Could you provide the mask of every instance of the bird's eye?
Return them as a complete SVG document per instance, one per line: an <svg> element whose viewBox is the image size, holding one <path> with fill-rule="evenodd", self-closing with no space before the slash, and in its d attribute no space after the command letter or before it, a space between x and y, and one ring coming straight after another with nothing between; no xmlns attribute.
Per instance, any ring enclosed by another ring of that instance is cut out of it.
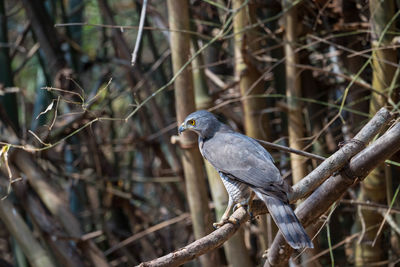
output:
<svg viewBox="0 0 400 267"><path fill-rule="evenodd" d="M189 124L193 126L195 126L196 122L195 124L195 120L189 120L188 123Z"/></svg>

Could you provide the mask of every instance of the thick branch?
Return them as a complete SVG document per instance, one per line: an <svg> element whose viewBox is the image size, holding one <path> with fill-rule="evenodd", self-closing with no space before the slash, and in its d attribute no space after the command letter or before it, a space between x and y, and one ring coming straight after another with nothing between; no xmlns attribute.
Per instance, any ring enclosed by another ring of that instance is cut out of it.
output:
<svg viewBox="0 0 400 267"><path fill-rule="evenodd" d="M296 209L296 213L299 219L305 227L316 221L329 207L343 195L348 188L358 180L362 180L376 167L400 149L400 123L397 123L382 136L372 144L354 157L346 168L341 171L340 174L331 177L326 181ZM272 266L277 266L287 262L292 252L292 248L287 245L281 233L278 233L267 255L267 262Z"/></svg>
<svg viewBox="0 0 400 267"><path fill-rule="evenodd" d="M245 209L240 208L231 215L231 218L235 218L238 222L237 224L228 223L206 236L176 251L151 261L142 263L137 266L142 267L179 266L183 264L222 245L226 241L233 235L234 235L241 225L248 221L250 218ZM269 211L261 200L254 200L252 208L253 215L256 216L267 213Z"/></svg>
<svg viewBox="0 0 400 267"><path fill-rule="evenodd" d="M346 145L341 149L326 160L330 163L322 168L317 168L301 181L308 180L300 186L296 184L291 195L291 201L294 201L311 191L323 181L346 164L350 158L358 152L388 123L392 116L386 109L381 109L362 129L355 137L364 143L360 148L355 141ZM241 207L231 216L239 221L237 225L227 224L208 235L176 251L151 261L140 264L140 266L178 266L222 245L227 240L239 229L240 225L246 222L249 218L248 214ZM269 212L262 201L255 200L252 209L254 215L259 215ZM343 187L347 189L349 185L346 183ZM325 163L324 161L321 165ZM341 195L336 198L334 201Z"/></svg>
<svg viewBox="0 0 400 267"><path fill-rule="evenodd" d="M322 163L293 187L293 192L289 195L289 199L292 201L305 197L310 192L316 188L331 175L345 166L352 157L363 149L381 130L389 121L392 117L392 115L386 108L381 108L375 115L360 131L354 138Z"/></svg>

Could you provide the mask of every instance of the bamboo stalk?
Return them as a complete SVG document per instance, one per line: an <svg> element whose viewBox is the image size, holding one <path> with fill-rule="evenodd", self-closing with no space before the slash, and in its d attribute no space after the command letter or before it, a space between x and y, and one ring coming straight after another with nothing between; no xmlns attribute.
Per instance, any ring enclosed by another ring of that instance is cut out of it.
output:
<svg viewBox="0 0 400 267"><path fill-rule="evenodd" d="M283 0L282 3L283 8L289 8L288 12L284 16L284 24L285 28L284 37L285 42L284 46L286 61L285 60L286 78L286 92L288 108L288 125L289 147L296 149L303 149L305 145L302 140L305 135L305 124L302 111L302 107L299 101L293 99L296 97L301 97L302 93L300 72L298 67L299 61L298 55L295 50L298 37L298 29L300 24L298 18L298 6L292 7L290 8L294 1L292 0ZM293 185L297 183L307 175L307 165L302 158L294 154L290 154L290 162L292 173L292 177ZM303 260L309 257L309 253L305 253L301 256ZM317 249L317 242L315 246Z"/></svg>
<svg viewBox="0 0 400 267"><path fill-rule="evenodd" d="M247 4L244 7L246 0L235 0L233 3L233 9L239 10L234 18L233 24L234 28L235 76L235 79L239 81L239 88L241 96L245 96L264 93L265 89L265 83L260 79L261 75L253 62L251 53L257 50L259 46L254 40L256 40L256 31L253 29L245 29L250 25L255 22L256 16L254 6ZM271 135L270 130L268 116L259 112L267 107L267 102L262 98L245 98L242 100L243 112L243 121L246 135L258 139L268 140ZM260 241L263 250L267 248L267 232L263 231L263 233L259 235ZM266 230L267 221L266 216L260 216L259 224L261 230Z"/></svg>
<svg viewBox="0 0 400 267"><path fill-rule="evenodd" d="M32 158L27 152L20 150L16 150L11 157L11 162L17 166L21 172L25 174L30 184L43 202L49 211L59 220L69 236L75 239L79 239L82 234L79 223L75 217L66 206L64 202L47 182L45 178L46 176L42 169L34 162ZM84 252L96 266L108 266L107 260L102 253L90 239L80 244Z"/></svg>
<svg viewBox="0 0 400 267"><path fill-rule="evenodd" d="M39 243L35 238L33 234L21 216L18 212L13 206L8 199L3 199L0 203L0 217L10 233L14 237L32 266L37 267L45 267L56 266L50 255L47 252Z"/></svg>
<svg viewBox="0 0 400 267"><path fill-rule="evenodd" d="M285 65L286 69L286 95L288 98L288 123L289 145L292 148L301 150L305 146L301 140L304 136L304 122L301 104L296 100L294 98L302 96L301 89L301 83L299 70L296 66L299 62L297 53L295 52L299 25L301 25L298 20L297 6L291 8L290 7L293 2L292 0L283 0L283 8L290 8L284 16L285 34L284 32L285 45L284 43L286 61ZM300 181L307 173L306 164L303 162L302 158L297 155L292 154L291 159L292 179L294 184Z"/></svg>
<svg viewBox="0 0 400 267"><path fill-rule="evenodd" d="M212 231L212 216L208 206L207 190L203 165L203 160L198 150L196 137L194 133L185 133L180 137L180 143L182 146L182 159L186 185L186 192L193 224L194 235L196 239L203 237ZM170 43L173 69L174 73L178 72L190 57L190 36L184 33L175 31L176 30L190 30L188 0L167 0L168 10L168 18L171 31L170 36ZM177 119L178 123L182 122L186 116L195 110L193 79L191 70L186 68L176 79L174 83L175 89L175 98ZM219 260L216 251L199 258L203 266L218 266Z"/></svg>
<svg viewBox="0 0 400 267"><path fill-rule="evenodd" d="M0 96L0 102L3 106L6 113L2 116L6 116L9 124L13 127L14 131L19 132L18 115L18 109L17 102L16 93L9 93L2 96ZM2 67L2 71L0 71L0 84L5 87L9 87L13 86L13 77L12 73L11 62L9 54L9 46L0 46L0 63ZM8 44L7 18L5 8L5 1L0 1L0 42L4 44Z"/></svg>
<svg viewBox="0 0 400 267"><path fill-rule="evenodd" d="M383 1L377 0L372 0L369 2L371 15L372 47L374 50L372 54L372 65L373 71L372 86L376 91L372 91L370 103L370 115L375 114L379 108L386 105L389 94L388 90L392 82L396 68L382 61L385 60L390 62L397 63L397 51L394 49L377 49L383 46L392 44L392 36L385 32L385 28L389 26L388 30L394 30L394 25L388 24L394 15L395 7L394 1L390 0ZM386 259L388 255L384 247L384 237L382 234L378 239L376 244L372 245L373 241L376 237L378 229L374 229L365 233L361 242L356 245L355 254L355 266L364 266L369 263L376 262ZM370 173L361 185L361 189L358 198L359 201L370 201L376 203L386 203L386 184L385 167L381 165ZM361 209L361 212L366 228L378 224L382 221L382 216L376 211Z"/></svg>
<svg viewBox="0 0 400 267"><path fill-rule="evenodd" d="M48 65L48 69L51 73L54 82L56 82L58 72L64 68L66 64L59 40L58 35L54 27L50 17L46 10L44 5L42 1L36 0L22 0L22 4L30 21L32 25L32 29L39 42L46 59Z"/></svg>
<svg viewBox="0 0 400 267"><path fill-rule="evenodd" d="M226 255L226 259L230 266L237 267L241 267L252 266L248 251L244 241L244 232L242 228L229 240L224 245L224 250ZM226 190L218 173L207 160L204 160L205 167L212 197L215 207L216 221L219 221L225 211L228 201L228 195ZM206 109L210 107L212 103L212 99L208 93L208 89L206 81L204 69L198 68L204 64L202 55L199 55L192 63L195 96L195 100L197 109ZM198 46L193 39L192 46L194 51L198 49Z"/></svg>
<svg viewBox="0 0 400 267"><path fill-rule="evenodd" d="M265 90L265 83L259 79L261 75L252 61L253 61L251 53L257 49L258 43L255 43L256 35L255 30L247 30L245 29L255 21L255 11L253 6L249 4L241 8L245 2L245 0L235 0L233 3L233 9L240 9L234 18L233 25L234 23L235 61L235 77L239 82L240 93L243 96L258 94L262 94ZM245 98L242 102L244 119L243 119L245 131L248 136L259 139L267 139L270 135L268 116L264 115L259 112L267 107L266 99L254 98Z"/></svg>
<svg viewBox="0 0 400 267"><path fill-rule="evenodd" d="M21 195L19 198L23 200L25 208L33 222L40 230L44 239L49 246L56 259L58 263L66 267L84 266L83 260L78 251L76 247L71 243L69 239L59 238L67 235L60 229L62 229L57 221L53 218L47 214L42 205L37 197L29 193L24 190L26 195L25 194L24 199Z"/></svg>

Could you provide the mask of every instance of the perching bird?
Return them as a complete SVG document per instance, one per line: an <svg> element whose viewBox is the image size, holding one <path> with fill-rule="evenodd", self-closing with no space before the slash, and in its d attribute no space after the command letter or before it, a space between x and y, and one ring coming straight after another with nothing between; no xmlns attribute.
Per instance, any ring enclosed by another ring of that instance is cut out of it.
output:
<svg viewBox="0 0 400 267"><path fill-rule="evenodd" d="M185 120L179 128L179 133L189 129L199 134L199 148L201 153L218 172L225 186L229 196L228 206L219 223L213 225L220 226L230 221L229 216L230 211L234 205L242 206L247 205L249 211L254 195L252 191L265 203L273 219L279 228L287 242L293 249L306 248L313 248L313 244L309 238L288 202L287 193L292 189L281 177L280 172L274 164L272 157L256 140L234 131L228 126L218 121L212 113L204 110L200 110L188 115Z"/></svg>

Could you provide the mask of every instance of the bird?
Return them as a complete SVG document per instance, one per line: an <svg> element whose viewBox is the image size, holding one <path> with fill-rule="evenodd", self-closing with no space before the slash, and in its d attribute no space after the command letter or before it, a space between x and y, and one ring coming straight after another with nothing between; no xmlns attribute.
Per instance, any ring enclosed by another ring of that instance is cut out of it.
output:
<svg viewBox="0 0 400 267"><path fill-rule="evenodd" d="M247 207L247 212L251 213L251 205L255 195L265 203L271 216L282 233L287 243L294 249L309 248L313 248L313 244L294 212L289 203L287 193L291 191L291 187L282 179L280 172L276 166L270 153L255 140L245 135L235 131L227 125L221 122L211 113L205 110L198 110L188 115L178 129L179 134L187 130L195 132L198 136L198 144L201 155L217 170L228 193L228 205L220 221L213 225L217 228L229 222L235 223L235 220L229 218L229 214L232 208Z"/></svg>

